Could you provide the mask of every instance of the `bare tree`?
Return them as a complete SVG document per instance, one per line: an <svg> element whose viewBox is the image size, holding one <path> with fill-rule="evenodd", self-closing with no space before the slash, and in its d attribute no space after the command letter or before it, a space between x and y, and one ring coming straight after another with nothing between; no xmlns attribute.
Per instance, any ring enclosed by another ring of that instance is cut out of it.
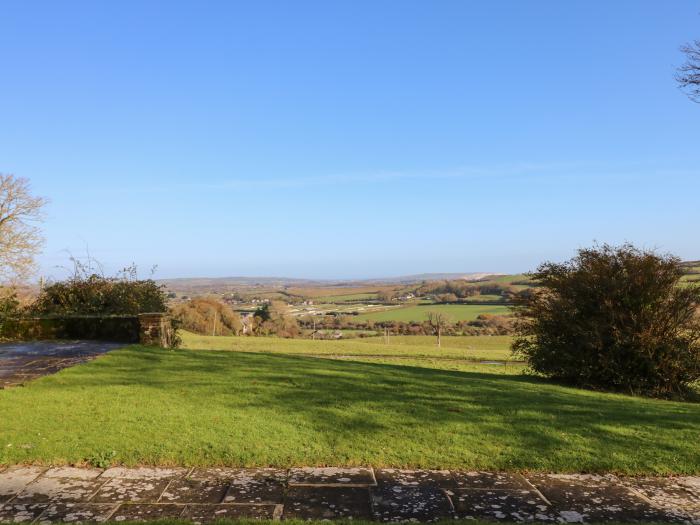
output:
<svg viewBox="0 0 700 525"><path fill-rule="evenodd" d="M0 172L0 281L15 281L27 278L31 273L34 267L34 259L43 244L43 239L38 224L43 218L42 210L47 201L40 197L36 197L31 194L29 180Z"/></svg>
<svg viewBox="0 0 700 525"><path fill-rule="evenodd" d="M432 312L428 312L428 322L437 338L437 345L439 349L441 346L441 337L443 329L450 323L450 319L445 313L430 311Z"/></svg>
<svg viewBox="0 0 700 525"><path fill-rule="evenodd" d="M700 40L697 40L692 43L682 46L681 50L686 56L686 62L679 68L676 78L681 88L686 91L690 99L696 102L700 103Z"/></svg>

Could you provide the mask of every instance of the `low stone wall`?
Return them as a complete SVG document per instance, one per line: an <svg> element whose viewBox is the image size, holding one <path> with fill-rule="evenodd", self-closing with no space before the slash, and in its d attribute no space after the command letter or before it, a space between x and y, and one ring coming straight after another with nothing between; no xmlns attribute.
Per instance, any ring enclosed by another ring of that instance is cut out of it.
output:
<svg viewBox="0 0 700 525"><path fill-rule="evenodd" d="M145 314L126 316L88 316L9 318L0 321L0 337L12 340L43 340L66 339L98 340L168 347L172 346L175 338L169 316L163 313L150 313Z"/></svg>
<svg viewBox="0 0 700 525"><path fill-rule="evenodd" d="M173 347L175 342L175 335L171 320L168 315L161 313L146 313L138 315L139 324L140 328L139 333L139 343L146 345L152 345L167 348Z"/></svg>

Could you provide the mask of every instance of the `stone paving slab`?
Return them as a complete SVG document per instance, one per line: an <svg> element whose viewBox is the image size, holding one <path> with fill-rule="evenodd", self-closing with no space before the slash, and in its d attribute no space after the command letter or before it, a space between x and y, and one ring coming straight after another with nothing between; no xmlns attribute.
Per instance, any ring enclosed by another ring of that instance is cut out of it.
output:
<svg viewBox="0 0 700 525"><path fill-rule="evenodd" d="M649 501L656 507L663 510L666 514L682 521L695 521L700 523L700 483L694 487L693 478L672 477L668 478L658 478L642 477L621 480L623 484Z"/></svg>
<svg viewBox="0 0 700 525"><path fill-rule="evenodd" d="M276 518L281 512L276 509L282 505L241 505L220 504L216 505L190 505L186 506L181 516L182 519L187 519L198 525L202 525L212 523L218 520L227 519L266 519L271 520Z"/></svg>
<svg viewBox="0 0 700 525"><path fill-rule="evenodd" d="M284 492L288 476L286 470L276 469L235 469L229 478L229 486L223 500L224 503L269 504L282 504Z"/></svg>
<svg viewBox="0 0 700 525"><path fill-rule="evenodd" d="M441 485L453 486L454 481L449 471L426 471L383 469L375 473L378 485L376 489L372 489L372 506L375 518L384 522L418 521L425 522L454 518L454 508L447 492Z"/></svg>
<svg viewBox="0 0 700 525"><path fill-rule="evenodd" d="M456 486L456 481L452 473L447 470L415 470L393 469L382 469L376 471L375 476L379 484L385 483L412 486L422 486L429 485L444 488L450 488Z"/></svg>
<svg viewBox="0 0 700 525"><path fill-rule="evenodd" d="M216 504L221 503L230 485L224 480L217 478L203 480L201 479L186 478L173 480L166 488L160 497L159 502L164 503L185 503Z"/></svg>
<svg viewBox="0 0 700 525"><path fill-rule="evenodd" d="M372 469L364 468L295 468L290 470L288 482L289 486L302 485L300 486L313 485L334 485L352 487L365 487L377 484Z"/></svg>
<svg viewBox="0 0 700 525"><path fill-rule="evenodd" d="M37 519L44 511L48 507L48 503L30 503L26 504L16 503L8 503L0 506L0 523L30 523Z"/></svg>
<svg viewBox="0 0 700 525"><path fill-rule="evenodd" d="M526 478L520 474L514 473L490 472L468 471L454 471L453 475L455 482L455 487L460 489L521 490L533 490L534 488Z"/></svg>
<svg viewBox="0 0 700 525"><path fill-rule="evenodd" d="M631 522L652 521L668 521L672 519L667 513L636 493L613 477L603 477L572 475L537 475L530 477L531 481L554 507L562 519L571 522L588 521L592 522L615 521Z"/></svg>
<svg viewBox="0 0 700 525"><path fill-rule="evenodd" d="M64 502L87 502L102 486L105 480L61 477L49 477L45 475L34 481L25 487L16 497L13 501L18 503L29 502L63 501Z"/></svg>
<svg viewBox="0 0 700 525"><path fill-rule="evenodd" d="M226 518L302 519L370 519L382 522L428 522L443 519L480 519L503 522L633 522L700 523L700 477L630 477L542 474L524 475L512 473L357 468L253 469L225 468L192 469L178 468L111 468L106 470L68 467L53 468L14 466L0 469L0 523L50 524L59 522L78 523L179 518L203 524Z"/></svg>
<svg viewBox="0 0 700 525"><path fill-rule="evenodd" d="M541 522L558 521L555 513L547 502L536 491L530 490L476 489L458 489L451 497L458 518L467 519L477 519L501 521L537 521Z"/></svg>
<svg viewBox="0 0 700 525"><path fill-rule="evenodd" d="M142 504L122 504L117 509L110 517L110 521L118 522L123 521L150 521L158 519L175 519L180 517L184 510L184 506L173 504L160 504L144 503Z"/></svg>
<svg viewBox="0 0 700 525"><path fill-rule="evenodd" d="M370 494L368 488L354 487L340 487L334 486L324 487L316 486L312 487L307 486L303 487L290 487L284 500L283 517L287 519L319 520L336 519L371 519Z"/></svg>
<svg viewBox="0 0 700 525"><path fill-rule="evenodd" d="M77 524L88 523L99 523L107 521L116 509L116 505L111 504L71 503L56 502L48 505L36 522L41 525L48 525L54 523L73 523Z"/></svg>
<svg viewBox="0 0 700 525"><path fill-rule="evenodd" d="M39 467L27 467L15 466L7 469L0 473L0 503L8 501L12 499L30 483L37 479L46 469Z"/></svg>
<svg viewBox="0 0 700 525"><path fill-rule="evenodd" d="M92 502L99 503L117 503L126 502L135 503L158 502L170 483L170 479L144 478L140 479L114 478L103 485L91 499Z"/></svg>
<svg viewBox="0 0 700 525"><path fill-rule="evenodd" d="M154 479L171 479L185 476L189 469L183 468L134 468L114 467L103 471L102 478L116 478L136 480L145 479L153 480Z"/></svg>

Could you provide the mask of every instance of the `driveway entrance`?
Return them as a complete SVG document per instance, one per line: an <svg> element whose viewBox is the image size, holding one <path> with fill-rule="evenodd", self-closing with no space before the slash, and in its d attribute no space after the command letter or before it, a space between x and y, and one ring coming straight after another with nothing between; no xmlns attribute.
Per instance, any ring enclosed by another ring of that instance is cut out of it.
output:
<svg viewBox="0 0 700 525"><path fill-rule="evenodd" d="M98 341L37 341L33 342L0 343L0 389L20 385L42 376L55 373L65 368L91 360L98 356L111 350L125 346L125 343L113 343Z"/></svg>

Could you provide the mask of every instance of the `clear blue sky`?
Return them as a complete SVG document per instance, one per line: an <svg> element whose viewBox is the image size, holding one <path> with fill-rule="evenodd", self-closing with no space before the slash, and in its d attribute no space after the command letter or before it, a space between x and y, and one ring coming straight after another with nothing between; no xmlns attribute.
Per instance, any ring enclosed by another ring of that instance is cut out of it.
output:
<svg viewBox="0 0 700 525"><path fill-rule="evenodd" d="M134 261L144 269L159 264L158 276L274 275L335 278L380 276L433 271L517 271L530 269L544 259L562 260L592 242L630 242L700 259L700 108L675 88L674 69L683 60L678 46L700 35L700 1L405 1L39 2L20 0L0 5L0 171L30 178L36 193L51 198L45 229L47 244L40 261L45 275L66 261L65 249L81 256L86 247L111 270Z"/></svg>

